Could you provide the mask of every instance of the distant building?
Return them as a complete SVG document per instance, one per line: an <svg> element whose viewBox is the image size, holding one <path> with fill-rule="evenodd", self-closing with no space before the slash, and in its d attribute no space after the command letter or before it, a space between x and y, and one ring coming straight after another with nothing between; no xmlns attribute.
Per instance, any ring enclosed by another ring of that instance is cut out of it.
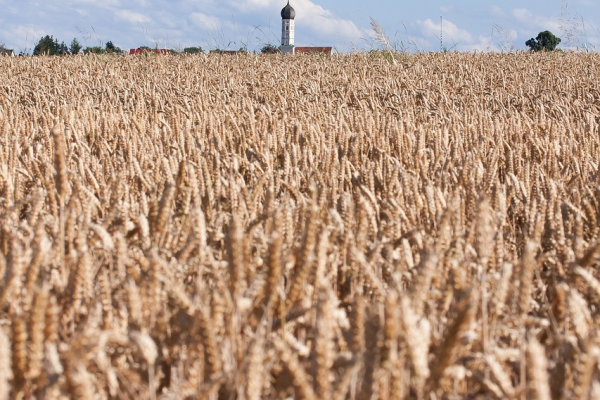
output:
<svg viewBox="0 0 600 400"><path fill-rule="evenodd" d="M0 56L5 56L14 57L15 55L14 50L12 49L0 49Z"/></svg>
<svg viewBox="0 0 600 400"><path fill-rule="evenodd" d="M295 36L294 32L295 28L295 11L290 5L288 0L287 5L281 10L282 24L281 53L285 54L294 54L294 44Z"/></svg>
<svg viewBox="0 0 600 400"><path fill-rule="evenodd" d="M295 47L295 18L296 14L294 9L290 5L288 0L287 5L281 10L282 26L281 49L281 54L331 54L332 50L332 47Z"/></svg>

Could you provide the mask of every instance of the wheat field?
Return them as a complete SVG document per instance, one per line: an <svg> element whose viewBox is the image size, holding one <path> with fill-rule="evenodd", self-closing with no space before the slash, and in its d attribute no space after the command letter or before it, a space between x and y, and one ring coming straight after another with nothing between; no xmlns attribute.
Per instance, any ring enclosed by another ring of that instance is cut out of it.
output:
<svg viewBox="0 0 600 400"><path fill-rule="evenodd" d="M600 57L596 54L554 53L397 55L395 64L376 54L286 57L276 55L0 58L0 384L0 399L462 399L600 399L600 277L598 273L600 190Z"/></svg>

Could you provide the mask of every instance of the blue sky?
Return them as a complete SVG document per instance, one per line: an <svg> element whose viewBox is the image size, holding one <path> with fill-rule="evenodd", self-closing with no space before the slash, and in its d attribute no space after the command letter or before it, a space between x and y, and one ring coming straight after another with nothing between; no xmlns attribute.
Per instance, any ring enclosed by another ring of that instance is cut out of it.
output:
<svg viewBox="0 0 600 400"><path fill-rule="evenodd" d="M343 52L370 48L378 45L373 42L370 18L377 20L391 41L410 50L440 51L440 18L442 16L443 44L446 48L464 51L508 50L512 46L517 49L525 48L524 42L546 29L563 38L562 48L587 44L600 50L600 0L522 0L486 1L456 0L452 2L436 0L407 1L379 0L290 0L296 11L296 46L332 46ZM30 51L40 37L49 34L69 44L75 36L84 47L102 45L108 40L125 49L141 46L175 48L199 46L204 49L219 48L237 49L244 46L254 51L266 43L279 44L281 24L280 11L287 0L16 0L0 0L0 42L17 51Z"/></svg>

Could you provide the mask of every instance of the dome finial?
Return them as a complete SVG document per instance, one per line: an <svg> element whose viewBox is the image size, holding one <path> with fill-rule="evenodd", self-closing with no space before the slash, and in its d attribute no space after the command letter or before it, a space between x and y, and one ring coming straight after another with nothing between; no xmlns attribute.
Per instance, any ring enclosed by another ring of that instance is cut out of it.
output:
<svg viewBox="0 0 600 400"><path fill-rule="evenodd" d="M291 6L288 0L287 5L282 9L281 14L282 19L295 19L295 10Z"/></svg>

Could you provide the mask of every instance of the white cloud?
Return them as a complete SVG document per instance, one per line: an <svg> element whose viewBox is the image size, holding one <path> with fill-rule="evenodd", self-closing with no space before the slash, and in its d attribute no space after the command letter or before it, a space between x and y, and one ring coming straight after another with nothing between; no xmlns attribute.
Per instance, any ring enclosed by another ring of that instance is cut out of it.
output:
<svg viewBox="0 0 600 400"><path fill-rule="evenodd" d="M128 10L116 10L115 15L120 19L134 24L141 23L147 23L152 22L152 18L144 14L138 13Z"/></svg>
<svg viewBox="0 0 600 400"><path fill-rule="evenodd" d="M316 4L309 0L296 0L294 7L296 11L297 30L302 28L302 25L306 26L313 33L319 36L326 37L333 41L341 38L348 41L355 41L363 36L359 28L351 21L337 17L330 11ZM331 43L322 42L324 43L313 43L316 45L326 45ZM273 1L271 0L248 0L251 1ZM296 41L302 43L301 38Z"/></svg>
<svg viewBox="0 0 600 400"><path fill-rule="evenodd" d="M465 44L473 43L473 37L467 30L458 28L456 24L448 20L443 20L442 24L434 22L430 19L426 19L425 21L417 21L417 26L420 27L422 34L426 36L435 36L439 38L441 32L442 34L444 43L450 43L454 42L460 44Z"/></svg>
<svg viewBox="0 0 600 400"><path fill-rule="evenodd" d="M332 38L324 40L336 40L341 39L345 41L353 41L360 38L364 35L357 26L352 21L335 16L334 13L310 0L293 0L293 7L296 12L296 31L300 31L306 28L315 36ZM230 0L227 2L243 12L254 12L258 10L269 10L269 13L273 12L273 17L279 19L279 12L285 5L285 1L281 0ZM303 42L301 37L296 35L296 45L308 45L311 43ZM324 42L317 44L325 45L330 43Z"/></svg>
<svg viewBox="0 0 600 400"><path fill-rule="evenodd" d="M5 17L6 15L7 14L16 14L19 12L19 8L17 6L10 4L11 5L6 5L2 7L2 10L4 14Z"/></svg>
<svg viewBox="0 0 600 400"><path fill-rule="evenodd" d="M496 16L502 16L505 14L503 10L499 6L495 5L491 5L493 6L490 6L491 13Z"/></svg>
<svg viewBox="0 0 600 400"><path fill-rule="evenodd" d="M215 0L182 0L182 3L188 4L191 6L201 8L205 8L211 6L215 4Z"/></svg>
<svg viewBox="0 0 600 400"><path fill-rule="evenodd" d="M204 30L212 30L220 28L221 24L221 20L217 17L212 15L208 15L200 12L193 12L190 17L193 23L198 27Z"/></svg>
<svg viewBox="0 0 600 400"><path fill-rule="evenodd" d="M418 51L426 49L431 47L432 43L428 40L426 38L414 36L410 36L409 35L405 44L406 45L408 50L413 51Z"/></svg>
<svg viewBox="0 0 600 400"><path fill-rule="evenodd" d="M542 30L548 30L556 32L560 32L560 27L561 25L557 18L549 18L532 12L526 9L522 8L516 8L512 10L513 17L518 21L522 23L527 24L528 28L535 30L541 29Z"/></svg>
<svg viewBox="0 0 600 400"><path fill-rule="evenodd" d="M482 35L478 37L476 42L468 45L462 46L458 46L459 50L470 51L474 51L474 50L482 52L491 51L495 51L499 50L495 44L494 44L489 36L484 36Z"/></svg>
<svg viewBox="0 0 600 400"><path fill-rule="evenodd" d="M242 11L245 12L253 11L257 9L267 9L265 8L273 9L277 8L280 4L282 9L285 4L282 4L282 1L274 0L241 0L237 1L233 0L229 0L228 3L233 6ZM294 8L297 10L296 4L294 4Z"/></svg>
<svg viewBox="0 0 600 400"><path fill-rule="evenodd" d="M73 4L84 4L93 5L101 8L105 8L118 7L121 1L117 0L71 0L67 2Z"/></svg>
<svg viewBox="0 0 600 400"><path fill-rule="evenodd" d="M523 21L527 19L531 14L527 9L517 8L515 9L513 9L512 13L514 17L521 21Z"/></svg>
<svg viewBox="0 0 600 400"><path fill-rule="evenodd" d="M331 39L337 39L340 35L343 39L350 40L356 40L362 36L361 32L352 21L334 18L323 15L316 15L306 19L301 18L302 23L315 33Z"/></svg>
<svg viewBox="0 0 600 400"><path fill-rule="evenodd" d="M576 3L586 6L597 6L597 2L596 1L588 0L580 0Z"/></svg>
<svg viewBox="0 0 600 400"><path fill-rule="evenodd" d="M161 25L164 25L166 28L171 29L179 30L182 26L182 22L180 18L168 12L165 12L155 16L156 22Z"/></svg>
<svg viewBox="0 0 600 400"><path fill-rule="evenodd" d="M6 43L7 47L12 48L16 51L25 50L31 50L40 37L50 33L30 25L19 25L15 26L3 26L0 30L0 38L9 38L13 39L13 44ZM19 45L14 44L18 41ZM1 39L0 42L4 42Z"/></svg>

